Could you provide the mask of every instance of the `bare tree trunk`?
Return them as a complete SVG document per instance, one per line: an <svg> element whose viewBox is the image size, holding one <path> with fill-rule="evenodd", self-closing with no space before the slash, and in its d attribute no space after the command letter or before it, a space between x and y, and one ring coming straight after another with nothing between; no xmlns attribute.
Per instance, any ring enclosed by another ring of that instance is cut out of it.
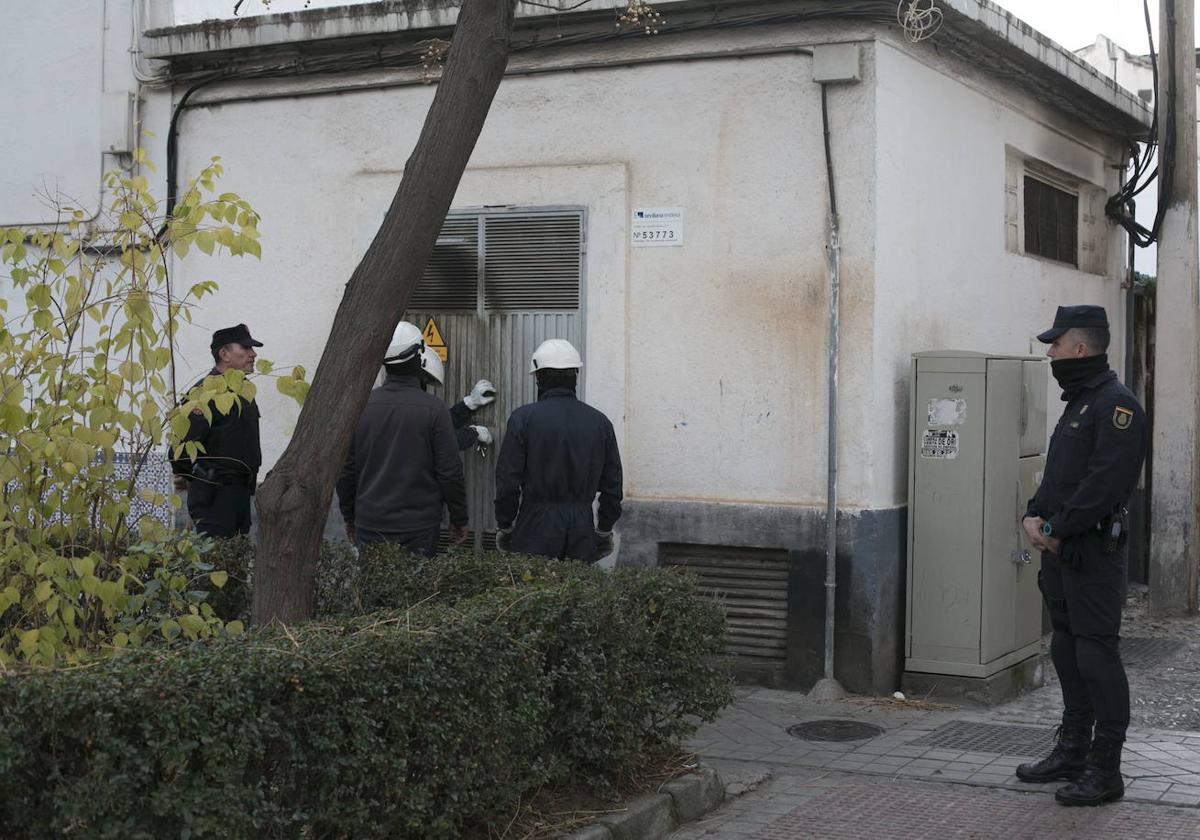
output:
<svg viewBox="0 0 1200 840"><path fill-rule="evenodd" d="M256 625L274 620L293 622L312 617L315 570L322 532L340 466L389 340L426 265L507 65L516 0L468 0L461 10L445 68L419 138L406 166L397 192L372 243L347 284L311 388L288 447L258 491L259 533L252 615Z"/></svg>

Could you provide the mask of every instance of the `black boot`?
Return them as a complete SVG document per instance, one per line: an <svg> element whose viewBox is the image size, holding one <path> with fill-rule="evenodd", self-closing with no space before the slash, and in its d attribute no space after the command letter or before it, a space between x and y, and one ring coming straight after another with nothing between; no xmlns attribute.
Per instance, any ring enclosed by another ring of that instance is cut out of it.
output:
<svg viewBox="0 0 1200 840"><path fill-rule="evenodd" d="M1121 799L1124 794L1124 784L1120 769L1120 763L1123 741L1110 737L1097 735L1087 758L1085 770L1077 780L1059 789L1055 795L1056 800L1063 805L1093 806Z"/></svg>
<svg viewBox="0 0 1200 840"><path fill-rule="evenodd" d="M1086 759L1092 738L1091 726L1084 726L1077 724L1062 724L1056 730L1056 743L1048 756L1039 761L1020 765L1016 768L1016 776L1020 781L1032 783L1041 783L1059 780L1074 780L1084 772Z"/></svg>

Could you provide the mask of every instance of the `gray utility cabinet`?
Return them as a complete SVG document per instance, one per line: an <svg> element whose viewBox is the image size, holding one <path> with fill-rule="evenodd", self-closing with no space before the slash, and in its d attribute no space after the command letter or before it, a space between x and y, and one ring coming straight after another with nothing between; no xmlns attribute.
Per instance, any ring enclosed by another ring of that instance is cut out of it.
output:
<svg viewBox="0 0 1200 840"><path fill-rule="evenodd" d="M915 353L912 363L909 478L908 571L905 671L986 678L1034 655L1039 651L1042 604L1036 581L1040 562L1025 538L1019 522L1045 466L1047 363L1035 357L1008 357L961 351Z"/></svg>

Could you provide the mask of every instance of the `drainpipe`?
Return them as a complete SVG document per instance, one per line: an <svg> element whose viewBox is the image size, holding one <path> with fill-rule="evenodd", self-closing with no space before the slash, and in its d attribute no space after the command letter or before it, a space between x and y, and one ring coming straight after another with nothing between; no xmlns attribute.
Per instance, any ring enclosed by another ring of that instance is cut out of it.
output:
<svg viewBox="0 0 1200 840"><path fill-rule="evenodd" d="M845 691L835 676L837 509L838 368L839 362L840 232L832 158L828 111L827 88L830 83L859 81L860 75L860 48L855 44L817 46L814 50L813 69L814 80L820 85L823 138L829 201L828 238L829 271L827 348L828 371L826 546L824 656L824 674L810 692L810 698L818 700L835 700L845 696Z"/></svg>
<svg viewBox="0 0 1200 840"><path fill-rule="evenodd" d="M838 394L840 264L839 222L833 174L827 101L827 85L823 81L820 85L825 157L829 195L829 226L828 251L829 269L827 351L828 365L826 544L824 655L824 676L811 691L814 699L836 699L846 694L834 674L834 643L835 637L837 517L837 468Z"/></svg>

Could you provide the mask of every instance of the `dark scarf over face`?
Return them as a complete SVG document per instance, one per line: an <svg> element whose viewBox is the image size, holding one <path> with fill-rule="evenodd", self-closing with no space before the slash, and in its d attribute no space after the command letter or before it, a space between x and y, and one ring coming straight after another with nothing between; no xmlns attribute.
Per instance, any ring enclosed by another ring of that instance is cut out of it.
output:
<svg viewBox="0 0 1200 840"><path fill-rule="evenodd" d="M1109 369L1107 354L1101 354L1093 356L1056 359L1051 361L1052 374L1063 390L1063 401L1070 400L1083 386L1087 382L1099 374Z"/></svg>

